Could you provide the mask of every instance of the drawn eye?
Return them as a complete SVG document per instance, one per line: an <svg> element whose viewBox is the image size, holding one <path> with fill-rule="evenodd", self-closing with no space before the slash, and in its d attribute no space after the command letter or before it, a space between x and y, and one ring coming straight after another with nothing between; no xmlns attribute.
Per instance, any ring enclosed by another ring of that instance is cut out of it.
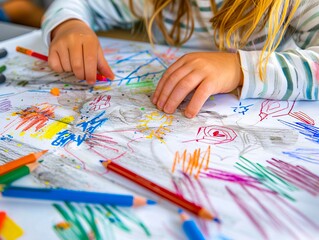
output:
<svg viewBox="0 0 319 240"><path fill-rule="evenodd" d="M234 140L237 136L237 135L234 130L231 129L226 127L214 125L210 126L204 127L199 128L198 132L196 137L197 137L196 141L215 145L218 144L222 144L230 142Z"/></svg>

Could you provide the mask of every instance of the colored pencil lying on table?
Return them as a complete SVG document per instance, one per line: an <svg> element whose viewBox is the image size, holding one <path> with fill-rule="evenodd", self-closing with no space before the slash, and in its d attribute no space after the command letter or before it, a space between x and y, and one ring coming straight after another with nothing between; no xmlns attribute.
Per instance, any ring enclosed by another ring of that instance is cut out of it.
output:
<svg viewBox="0 0 319 240"><path fill-rule="evenodd" d="M5 65L1 65L3 66L0 66L0 84L5 82L6 80L6 76L3 74L2 73L6 70L6 66Z"/></svg>
<svg viewBox="0 0 319 240"><path fill-rule="evenodd" d="M0 232L3 226L3 222L4 223L6 217L6 213L2 211L0 213Z"/></svg>
<svg viewBox="0 0 319 240"><path fill-rule="evenodd" d="M5 174L0 176L0 184L7 185L23 177L28 175L39 166L39 163L37 162L29 164L17 168L16 169Z"/></svg>
<svg viewBox="0 0 319 240"><path fill-rule="evenodd" d="M185 209L203 218L213 220L218 222L220 221L216 218L205 208L189 201L181 196L169 190L164 188L137 174L117 164L112 161L105 161L101 160L102 163L105 168L114 172L128 179L160 196Z"/></svg>
<svg viewBox="0 0 319 240"><path fill-rule="evenodd" d="M10 187L4 187L1 194L4 197L22 198L42 200L61 201L94 204L104 204L120 206L131 207L135 207L147 205L152 205L157 203L155 201L149 200L139 196L126 195L95 192L80 191L63 189L34 188L8 186Z"/></svg>
<svg viewBox="0 0 319 240"><path fill-rule="evenodd" d="M182 227L186 235L189 240L205 240L205 238L204 236L196 224L194 220L189 217L182 209L179 209L178 212L182 221Z"/></svg>
<svg viewBox="0 0 319 240"><path fill-rule="evenodd" d="M16 49L16 51L33 57L40 59L44 61L48 61L48 56L38 53L29 49L24 48L19 46L17 46ZM108 79L104 76L100 74L96 74L96 79L99 81L107 81Z"/></svg>
<svg viewBox="0 0 319 240"><path fill-rule="evenodd" d="M35 153L32 153L17 159L4 164L5 165L0 165L0 176L9 172L20 167L34 162L49 150L43 150L43 151Z"/></svg>
<svg viewBox="0 0 319 240"><path fill-rule="evenodd" d="M5 65L1 65L3 66L0 66L0 73L2 73L6 70L6 66Z"/></svg>

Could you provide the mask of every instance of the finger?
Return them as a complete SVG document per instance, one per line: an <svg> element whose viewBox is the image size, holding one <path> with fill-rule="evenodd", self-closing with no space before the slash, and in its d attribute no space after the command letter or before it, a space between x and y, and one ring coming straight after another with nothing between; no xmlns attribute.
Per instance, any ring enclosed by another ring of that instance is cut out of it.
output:
<svg viewBox="0 0 319 240"><path fill-rule="evenodd" d="M50 68L54 71L59 73L63 72L63 67L62 67L59 55L57 51L50 48L49 53L48 60L48 64Z"/></svg>
<svg viewBox="0 0 319 240"><path fill-rule="evenodd" d="M84 64L83 66L84 61L83 57L84 58L82 50L82 43L77 43L79 44L74 44L71 46L69 46L70 57L70 61L72 69L73 72L77 79L83 80L85 79Z"/></svg>
<svg viewBox="0 0 319 240"><path fill-rule="evenodd" d="M168 99L172 92L176 87L179 83L181 81L183 81L183 86L190 83L184 83L184 81L183 79L192 72L192 70L191 66L185 65L183 65L169 76L168 78L167 76L165 83L162 87L160 94L159 92L158 100L156 104L158 108L159 109L163 109ZM192 79L187 78L190 80Z"/></svg>
<svg viewBox="0 0 319 240"><path fill-rule="evenodd" d="M97 63L97 68L100 73L104 76L110 79L110 80L114 80L114 74L104 57L104 55L102 49L99 47Z"/></svg>
<svg viewBox="0 0 319 240"><path fill-rule="evenodd" d="M62 67L65 72L71 72L72 70L71 64L70 62L70 58L69 49L66 48L61 51L60 51L58 55L59 55L60 60Z"/></svg>
<svg viewBox="0 0 319 240"><path fill-rule="evenodd" d="M161 78L158 83L155 91L152 97L152 100L153 104L156 104L158 100L158 98L161 92L164 85L166 84L167 78L169 78L169 76L179 68L183 66L185 62L185 59L182 57L175 62L169 67L167 69Z"/></svg>
<svg viewBox="0 0 319 240"><path fill-rule="evenodd" d="M213 94L215 94L215 92L211 90L211 82L207 81L209 80L204 80L198 87L195 92L190 102L186 108L185 111L185 116L189 118L192 118L196 116L202 107L209 97Z"/></svg>
<svg viewBox="0 0 319 240"><path fill-rule="evenodd" d="M97 65L97 54L98 56L97 48L92 48L92 46L85 44L86 45L82 45L83 57L84 61L83 64L85 76L85 80L90 84L94 85L96 81Z"/></svg>
<svg viewBox="0 0 319 240"><path fill-rule="evenodd" d="M201 75L196 73L197 72L191 72L185 77L180 81L178 83L173 90L169 96L167 100L163 109L164 112L169 113L174 113L176 109L185 98L191 92L200 84L203 79Z"/></svg>

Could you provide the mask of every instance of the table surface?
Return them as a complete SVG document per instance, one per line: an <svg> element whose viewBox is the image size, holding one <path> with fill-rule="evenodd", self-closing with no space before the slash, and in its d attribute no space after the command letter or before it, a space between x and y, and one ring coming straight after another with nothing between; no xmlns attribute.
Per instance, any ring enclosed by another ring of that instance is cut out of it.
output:
<svg viewBox="0 0 319 240"><path fill-rule="evenodd" d="M36 30L36 28L26 26L10 23L4 22L0 22L0 41L8 40L9 39L25 34L30 32Z"/></svg>

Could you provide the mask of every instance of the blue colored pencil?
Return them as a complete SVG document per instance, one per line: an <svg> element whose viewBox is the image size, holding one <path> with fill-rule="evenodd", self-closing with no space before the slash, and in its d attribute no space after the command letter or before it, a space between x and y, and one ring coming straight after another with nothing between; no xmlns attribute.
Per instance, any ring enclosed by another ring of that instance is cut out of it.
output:
<svg viewBox="0 0 319 240"><path fill-rule="evenodd" d="M196 224L194 220L193 220L181 209L179 209L178 212L179 213L182 220L182 227L186 235L189 240L205 240L205 238Z"/></svg>
<svg viewBox="0 0 319 240"><path fill-rule="evenodd" d="M19 187L10 186L3 188L1 195L4 197L22 198L42 200L60 201L73 202L83 203L98 204L103 204L121 206L130 207L134 207L147 205L151 205L156 203L155 201L149 200L139 196L126 195L94 192L81 191L62 189L36 188Z"/></svg>

